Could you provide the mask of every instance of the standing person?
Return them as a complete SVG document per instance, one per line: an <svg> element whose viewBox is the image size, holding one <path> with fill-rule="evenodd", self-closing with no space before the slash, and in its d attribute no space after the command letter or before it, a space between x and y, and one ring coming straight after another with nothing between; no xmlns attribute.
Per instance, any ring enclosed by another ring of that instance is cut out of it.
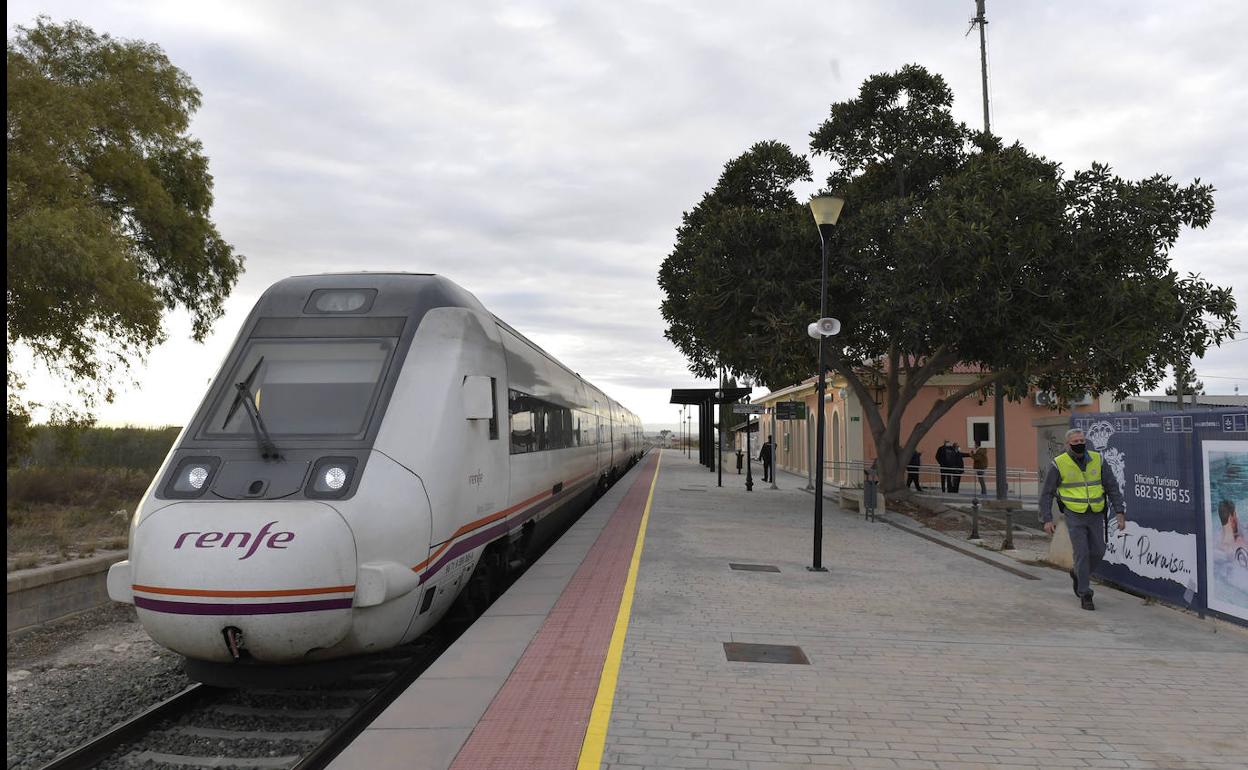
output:
<svg viewBox="0 0 1248 770"><path fill-rule="evenodd" d="M959 443L955 442L947 454L951 468L950 487L951 492L957 494L960 490L960 483L964 474L965 466L965 458L971 456L961 451Z"/></svg>
<svg viewBox="0 0 1248 770"><path fill-rule="evenodd" d="M912 482L917 492L921 493L924 491L920 484L919 477L919 472L921 464L921 453L917 451L912 453L907 470L907 478L906 487L909 488Z"/></svg>
<svg viewBox="0 0 1248 770"><path fill-rule="evenodd" d="M952 463L950 462L949 453L951 449L951 442L946 440L936 451L936 460L940 470L939 470L942 493L949 491L950 481L950 468Z"/></svg>
<svg viewBox="0 0 1248 770"><path fill-rule="evenodd" d="M1119 485L1110 467L1103 464L1100 453L1088 450L1083 430L1071 429L1066 432L1067 451L1055 457L1046 474L1040 497L1040 509L1046 533L1052 534L1056 528L1052 518L1052 502L1056 499L1059 510L1063 513L1071 541L1075 567L1070 572L1074 592L1080 597L1082 609L1094 610L1090 580L1091 574L1099 565L1105 553L1105 516L1108 512L1107 503L1115 512L1118 530L1125 530L1125 508Z"/></svg>
<svg viewBox="0 0 1248 770"><path fill-rule="evenodd" d="M763 482L771 481L774 475L772 454L772 435L769 435L767 441L760 450L758 458L763 463Z"/></svg>
<svg viewBox="0 0 1248 770"><path fill-rule="evenodd" d="M976 439L974 449L970 455L975 473L982 495L987 496L985 478L988 463L987 449L983 447L981 441Z"/></svg>

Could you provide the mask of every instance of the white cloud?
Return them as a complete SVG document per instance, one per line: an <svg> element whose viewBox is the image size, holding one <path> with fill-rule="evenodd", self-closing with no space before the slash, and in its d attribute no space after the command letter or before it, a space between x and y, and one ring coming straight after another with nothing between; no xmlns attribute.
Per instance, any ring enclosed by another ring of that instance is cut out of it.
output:
<svg viewBox="0 0 1248 770"><path fill-rule="evenodd" d="M284 275L346 269L390 269L443 272L475 293L495 312L655 424L675 422L666 388L693 385L683 360L663 338L655 275L681 217L714 182L725 162L759 139L783 140L802 153L830 103L852 97L864 77L916 61L944 75L955 92L957 116L976 127L982 122L977 35L964 36L974 5L897 0L876 3L746 2L588 4L564 0L478 3L182 2L15 0L8 4L10 23L28 23L39 13L81 20L102 33L157 42L204 93L191 131L203 141L216 182L214 218L224 236L248 257L247 271L208 345L195 346L173 318L171 338L137 374L144 385L101 413L112 422L181 422L190 411L255 296ZM1248 12L1242 4L1177 4L1155 0L1084 5L994 3L988 8L993 129L1075 170L1098 159L1129 178L1161 172L1215 184L1219 209L1209 230L1183 235L1173 256L1178 271L1199 271L1248 303L1248 166L1239 136L1248 116L1248 55L1239 40ZM1238 381L1248 393L1248 353L1241 342L1213 352L1196 366L1210 388L1225 393Z"/></svg>

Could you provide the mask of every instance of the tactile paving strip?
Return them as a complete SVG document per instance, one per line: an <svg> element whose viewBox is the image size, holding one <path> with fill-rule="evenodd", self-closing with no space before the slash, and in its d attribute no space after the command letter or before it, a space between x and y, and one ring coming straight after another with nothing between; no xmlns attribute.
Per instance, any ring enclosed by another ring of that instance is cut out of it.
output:
<svg viewBox="0 0 1248 770"><path fill-rule="evenodd" d="M657 463L657 453L651 456L558 600L547 619L451 765L451 770L513 770L517 768L574 769L577 764L616 618L639 527Z"/></svg>

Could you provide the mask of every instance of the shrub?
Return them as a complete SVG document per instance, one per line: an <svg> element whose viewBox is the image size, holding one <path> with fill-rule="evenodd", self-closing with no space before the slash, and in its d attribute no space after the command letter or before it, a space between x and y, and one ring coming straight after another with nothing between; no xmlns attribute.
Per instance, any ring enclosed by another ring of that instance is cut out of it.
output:
<svg viewBox="0 0 1248 770"><path fill-rule="evenodd" d="M133 508L152 481L154 471L118 468L67 467L63 468L30 467L7 470L6 500L9 508L37 505L81 506L106 512L122 508Z"/></svg>

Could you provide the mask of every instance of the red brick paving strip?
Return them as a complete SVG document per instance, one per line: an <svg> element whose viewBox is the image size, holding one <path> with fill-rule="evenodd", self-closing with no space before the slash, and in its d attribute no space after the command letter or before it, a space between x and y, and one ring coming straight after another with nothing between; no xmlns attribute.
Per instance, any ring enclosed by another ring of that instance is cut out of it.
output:
<svg viewBox="0 0 1248 770"><path fill-rule="evenodd" d="M547 619L451 765L451 770L574 770L577 765L620 602L657 459L657 453L651 456L558 600Z"/></svg>

